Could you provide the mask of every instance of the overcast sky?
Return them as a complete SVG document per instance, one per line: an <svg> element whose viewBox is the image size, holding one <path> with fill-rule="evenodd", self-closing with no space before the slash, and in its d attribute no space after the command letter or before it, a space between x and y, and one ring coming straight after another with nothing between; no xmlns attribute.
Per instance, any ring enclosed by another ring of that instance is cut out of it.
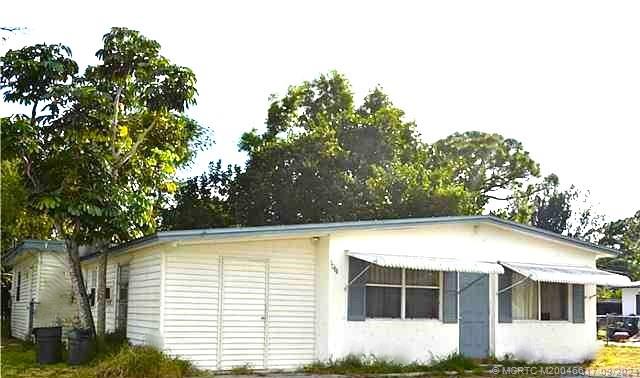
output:
<svg viewBox="0 0 640 378"><path fill-rule="evenodd" d="M17 33L0 46L0 52L40 42L67 44L82 67L96 62L95 51L100 47L101 37L113 25L137 29L162 44L162 53L174 62L192 68L198 77L199 104L189 111L191 116L214 130L215 147L199 155L192 169L182 175L202 172L209 161L220 159L228 163L242 163L246 158L236 150L241 132L264 127L269 94L285 94L287 87L335 69L349 77L359 102L369 89L380 83L395 104L406 111L408 120L415 120L425 141L431 142L457 131L477 130L497 133L520 140L546 173L558 173L562 183L590 190L592 199L609 220L629 216L640 209L640 158L640 1L471 1L409 2L302 1L208 2L177 1L40 2L24 1L5 2L0 11L0 26L25 26L27 30ZM6 115L14 109L1 103L0 115Z"/></svg>

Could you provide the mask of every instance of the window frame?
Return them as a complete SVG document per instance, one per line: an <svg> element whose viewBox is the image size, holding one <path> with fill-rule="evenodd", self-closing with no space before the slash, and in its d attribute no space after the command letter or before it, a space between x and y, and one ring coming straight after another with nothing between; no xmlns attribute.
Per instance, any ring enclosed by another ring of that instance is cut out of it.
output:
<svg viewBox="0 0 640 378"><path fill-rule="evenodd" d="M567 319L543 320L541 314L542 316L542 305L541 301L542 297L541 292L542 284L541 286L542 281L538 281L532 280L536 284L537 290L537 315L536 319L513 319L512 322L520 322L524 323L529 322L537 322L550 323L554 322L559 323L569 323L573 322L573 307L572 288L573 284L565 283L559 283L565 285L567 293L566 309L567 313ZM511 307L515 298L514 298L512 294L511 303Z"/></svg>
<svg viewBox="0 0 640 378"><path fill-rule="evenodd" d="M20 302L21 300L21 293L22 275L22 271L18 271L17 274L17 280L15 296L16 303Z"/></svg>
<svg viewBox="0 0 640 378"><path fill-rule="evenodd" d="M394 284L366 283L364 288L371 287L378 287L401 288L400 318L382 317L370 317L365 314L365 320L384 320L388 321L392 320L425 321L442 321L442 300L443 272L439 271L426 270L437 274L437 282L438 286L424 285L406 285L406 271L415 269L399 268L392 268L380 266L381 268L388 269L401 269L401 284ZM438 309L436 317L428 318L407 318L406 313L406 289L419 289L438 290ZM365 296L367 295L365 288ZM371 266L376 265L371 263Z"/></svg>

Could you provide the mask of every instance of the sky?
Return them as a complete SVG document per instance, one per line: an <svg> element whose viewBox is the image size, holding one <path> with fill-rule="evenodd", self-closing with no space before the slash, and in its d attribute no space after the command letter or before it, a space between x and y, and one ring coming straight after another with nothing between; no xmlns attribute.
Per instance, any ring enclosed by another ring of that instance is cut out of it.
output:
<svg viewBox="0 0 640 378"><path fill-rule="evenodd" d="M95 52L100 48L101 37L113 26L126 26L162 43L162 54L175 63L193 68L198 78L198 105L189 110L189 115L214 131L215 146L199 154L190 169L180 173L184 177L204 171L209 161L221 159L226 163L242 164L246 158L236 147L242 133L253 128L263 129L270 94L284 95L288 87L335 69L349 78L358 102L374 86L380 85L396 105L406 111L406 119L415 121L425 142L433 142L455 132L474 130L496 133L521 141L545 174L556 173L563 184L590 191L590 198L601 213L611 220L630 216L640 209L640 9L639 1L381 1L138 1L110 1L95 8L87 1L22 1L4 3L0 12L0 26L27 27L0 44L0 53L34 43L62 43L70 46L80 67L96 63ZM16 109L0 103L0 115L8 115Z"/></svg>

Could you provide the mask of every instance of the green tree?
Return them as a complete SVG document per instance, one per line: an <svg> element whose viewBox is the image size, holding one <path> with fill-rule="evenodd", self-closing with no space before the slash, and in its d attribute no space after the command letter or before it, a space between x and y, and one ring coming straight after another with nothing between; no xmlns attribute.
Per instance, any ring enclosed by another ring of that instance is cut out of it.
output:
<svg viewBox="0 0 640 378"><path fill-rule="evenodd" d="M274 98L269 108L265 133L259 134L255 131L243 135L240 146L249 156L245 170L237 175L229 191L229 200L234 209L238 223L247 225L282 224L473 213L479 211L470 202L463 187L452 181L452 167L446 164L436 167L427 166L427 148L420 140L414 123L405 121L403 111L393 105L386 95L378 88L370 92L359 107L355 106L352 92L346 79L338 73L332 73L290 88L283 98Z"/></svg>
<svg viewBox="0 0 640 378"><path fill-rule="evenodd" d="M599 259L598 265L605 269L627 273L633 280L640 280L640 211L637 211L633 216L608 223L602 228L602 235L599 241L599 244L622 250L621 251L621 256L614 258Z"/></svg>
<svg viewBox="0 0 640 378"><path fill-rule="evenodd" d="M28 195L20 168L20 161L3 160L0 164L1 187L0 192L2 215L0 219L1 223L2 252L14 246L23 239L51 239L53 232L53 226L51 220L43 214L36 212L29 208L28 203ZM0 122L4 121L0 118Z"/></svg>
<svg viewBox="0 0 640 378"><path fill-rule="evenodd" d="M181 183L174 197L175 203L162 209L160 213L161 217L160 226L163 230L177 230L224 227L233 225L235 221L230 202L227 200L231 183L239 171L239 167L228 166L223 169L221 161L210 163L209 170L201 175L190 178Z"/></svg>
<svg viewBox="0 0 640 378"><path fill-rule="evenodd" d="M485 209L490 201L512 201L531 179L539 176L539 165L533 160L520 142L514 139L506 139L498 134L492 134L475 131L460 133L455 133L444 139L437 141L432 147L431 166L454 165L455 182L461 185L473 196L474 206L478 209Z"/></svg>
<svg viewBox="0 0 640 378"><path fill-rule="evenodd" d="M530 183L522 190L517 191L510 200L507 206L494 212L495 215L567 236L596 243L604 223L603 217L596 212L590 202L589 193L580 190L572 185L565 190L561 186L558 176L551 174L538 183Z"/></svg>
<svg viewBox="0 0 640 378"><path fill-rule="evenodd" d="M70 260L72 285L80 300L81 319L87 328L95 330L79 262L78 247L82 244L96 245L103 250L111 243L127 240L153 230L158 202L164 193L174 191L175 185L172 178L177 167L188 162L192 155L194 141L203 136L203 128L182 113L195 99L195 75L187 68L174 65L159 54L160 45L134 31L122 28L114 28L103 37L103 47L97 54L100 64L88 68L83 76L76 76L77 65L69 58L69 49L56 45L41 45L8 52L3 59L2 86L5 90L5 100L33 105L31 118L16 114L3 124L3 148L20 160L27 181L31 207L43 211L52 219L58 234L65 239ZM104 299L106 254L103 253L98 296L98 334L104 330ZM44 105L43 114L37 115L38 105Z"/></svg>

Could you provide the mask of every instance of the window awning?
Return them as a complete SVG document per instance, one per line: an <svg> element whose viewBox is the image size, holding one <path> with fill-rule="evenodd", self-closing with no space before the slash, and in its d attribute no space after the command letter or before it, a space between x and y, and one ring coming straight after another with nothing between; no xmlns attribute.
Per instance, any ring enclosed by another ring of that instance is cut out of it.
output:
<svg viewBox="0 0 640 378"><path fill-rule="evenodd" d="M529 278L536 281L561 283L592 284L607 286L622 286L627 285L631 282L629 278L625 276L608 272L585 266L562 266L524 263L500 262L501 265Z"/></svg>
<svg viewBox="0 0 640 378"><path fill-rule="evenodd" d="M497 263L455 259L420 256L415 256L387 254L364 253L347 251L347 255L381 266L387 267L412 269L421 270L446 271L478 273L504 273L503 267Z"/></svg>

